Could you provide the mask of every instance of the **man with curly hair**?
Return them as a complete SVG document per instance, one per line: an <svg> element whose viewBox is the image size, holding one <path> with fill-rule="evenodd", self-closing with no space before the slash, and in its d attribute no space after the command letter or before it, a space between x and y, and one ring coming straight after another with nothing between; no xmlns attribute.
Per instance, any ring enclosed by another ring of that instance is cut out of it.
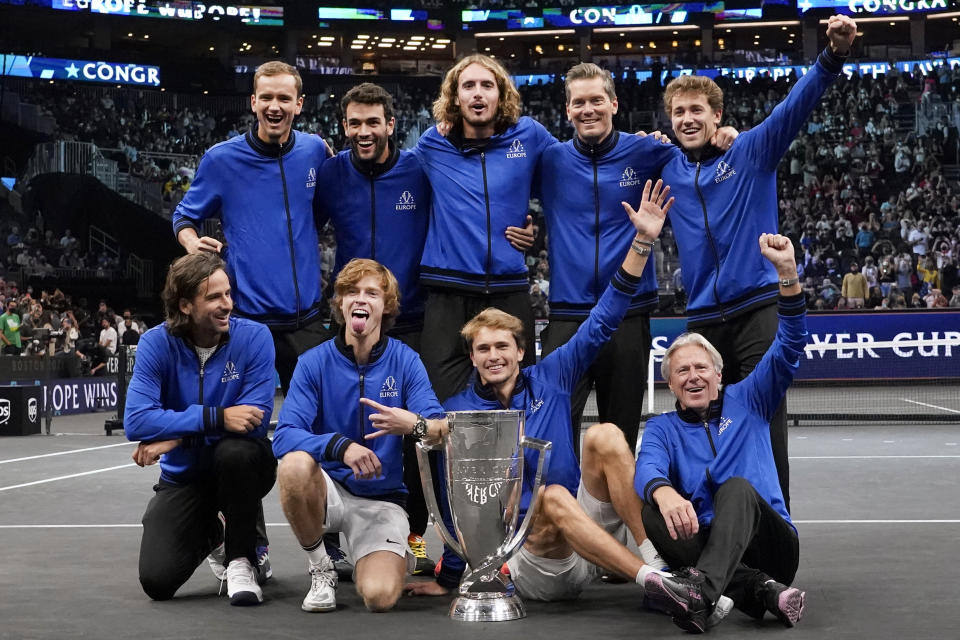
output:
<svg viewBox="0 0 960 640"><path fill-rule="evenodd" d="M428 290L423 333L431 338L422 345L421 353L439 399L443 400L463 388L471 370L458 331L464 323L486 307L496 307L522 319L528 343L533 344L533 314L529 296L528 272L523 252L512 246L526 223L531 186L541 153L555 140L542 125L528 117L521 117L520 96L505 69L491 57L475 53L460 60L445 76L440 95L432 107L436 122L451 127L445 135L433 127L419 140L416 150L433 189L433 205L421 269L421 281ZM531 348L523 365L533 364L535 353Z"/></svg>

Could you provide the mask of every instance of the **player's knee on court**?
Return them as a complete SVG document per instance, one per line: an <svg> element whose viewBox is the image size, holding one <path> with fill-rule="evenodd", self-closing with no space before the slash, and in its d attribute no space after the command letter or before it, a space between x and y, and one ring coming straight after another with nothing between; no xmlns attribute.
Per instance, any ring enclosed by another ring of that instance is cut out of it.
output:
<svg viewBox="0 0 960 640"><path fill-rule="evenodd" d="M169 576L141 569L139 578L142 587L146 595L153 600L160 601L168 600L172 599L175 593L182 583L171 580Z"/></svg>
<svg viewBox="0 0 960 640"><path fill-rule="evenodd" d="M364 600L364 604L368 611L376 613L388 611L394 607L402 591L402 580L394 581L380 577L362 585L358 585L358 591Z"/></svg>

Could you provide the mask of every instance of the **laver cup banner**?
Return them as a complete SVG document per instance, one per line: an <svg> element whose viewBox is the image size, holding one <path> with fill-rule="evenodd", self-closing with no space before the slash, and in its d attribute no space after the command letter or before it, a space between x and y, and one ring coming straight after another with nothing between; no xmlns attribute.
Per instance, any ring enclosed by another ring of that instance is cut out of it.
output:
<svg viewBox="0 0 960 640"><path fill-rule="evenodd" d="M524 542L536 512L540 488L548 465L551 443L524 436L524 413L519 411L448 412L449 431L443 442L433 449L442 452L443 483L446 488L446 504L452 517L455 538L445 527L434 485L427 446L418 443L418 457L426 501L445 543L467 562L467 568L450 611L451 618L464 621L505 621L525 617L525 610L509 577L500 572L500 568ZM529 510L521 525L517 527L523 492L524 449L538 451L537 465Z"/></svg>

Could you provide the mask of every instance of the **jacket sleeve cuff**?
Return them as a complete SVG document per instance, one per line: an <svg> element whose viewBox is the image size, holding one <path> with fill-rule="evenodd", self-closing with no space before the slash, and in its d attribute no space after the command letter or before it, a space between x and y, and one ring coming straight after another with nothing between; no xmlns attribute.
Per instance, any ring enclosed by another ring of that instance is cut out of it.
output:
<svg viewBox="0 0 960 640"><path fill-rule="evenodd" d="M332 461L335 460L343 463L345 451L354 441L341 434L333 434L326 447L323 454L324 459Z"/></svg>
<svg viewBox="0 0 960 640"><path fill-rule="evenodd" d="M802 292L798 294L789 296L781 295L778 300L778 312L780 316L796 316L804 314L806 310L806 295Z"/></svg>
<svg viewBox="0 0 960 640"><path fill-rule="evenodd" d="M836 75L840 73L844 64L845 64L849 56L842 56L831 51L830 47L828 45L821 53L818 58L818 60L823 67L828 71Z"/></svg>
<svg viewBox="0 0 960 640"><path fill-rule="evenodd" d="M182 229L187 228L192 228L199 236L200 233L196 226L188 219L182 219L178 221L175 221L173 227L175 236L177 236Z"/></svg>
<svg viewBox="0 0 960 640"><path fill-rule="evenodd" d="M672 486L669 480L663 477L659 477L651 479L644 488L644 501L652 505L656 504L653 495L655 490L662 486Z"/></svg>
<svg viewBox="0 0 960 640"><path fill-rule="evenodd" d="M624 270L621 265L611 280L611 285L616 289L628 295L634 296L641 281L641 277L633 275Z"/></svg>
<svg viewBox="0 0 960 640"><path fill-rule="evenodd" d="M205 435L215 435L224 432L225 418L224 409L221 407L203 407L204 422L203 429Z"/></svg>

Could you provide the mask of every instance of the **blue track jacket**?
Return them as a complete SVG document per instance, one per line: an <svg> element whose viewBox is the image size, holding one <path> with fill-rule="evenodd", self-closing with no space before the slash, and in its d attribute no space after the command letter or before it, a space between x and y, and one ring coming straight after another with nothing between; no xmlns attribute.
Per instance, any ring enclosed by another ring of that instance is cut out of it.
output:
<svg viewBox="0 0 960 640"><path fill-rule="evenodd" d="M663 182L670 185L676 200L669 213L681 260L683 284L689 299L687 306L688 328L714 324L775 302L779 290L775 268L757 252L756 243L761 233L778 233L777 166L802 125L819 103L823 93L841 72L843 59L825 50L784 99L762 123L740 135L728 151L721 153L711 146L702 150L698 160L679 150L662 171Z"/></svg>
<svg viewBox="0 0 960 640"><path fill-rule="evenodd" d="M195 180L173 214L174 234L186 227L199 228L205 219L219 216L227 244L222 251L233 288L235 313L266 323L273 328L294 329L317 317L321 298L321 278L318 237L313 215L313 202L318 173L326 156L326 147L320 137L293 131L286 145L271 145L259 140L255 127L242 136L236 136L209 149L200 161Z"/></svg>
<svg viewBox="0 0 960 640"><path fill-rule="evenodd" d="M432 127L421 137L415 150L429 179L433 193L431 216L421 269L421 281L426 286L457 289L477 293L503 293L528 290L528 273L524 254L511 246L503 234L508 226L525 227L534 174L543 150L555 141L542 125L528 117L521 117L516 124L491 137L482 149L471 146L472 141L462 139L462 128L454 127L445 138Z"/></svg>
<svg viewBox="0 0 960 640"><path fill-rule="evenodd" d="M272 413L275 389L274 348L270 331L263 325L246 319L230 317L228 332L202 369L195 347L186 339L172 335L163 324L146 331L138 344L133 376L128 387L124 417L125 434L129 440L146 442L183 438L181 445L160 457L161 479L172 484L186 484L212 470L212 445L224 435L224 409L239 405L253 405L264 411L262 425L245 436L230 434L236 437L265 438Z"/></svg>
<svg viewBox="0 0 960 640"><path fill-rule="evenodd" d="M544 153L541 159L539 187L548 233L547 237L551 268L549 297L550 319L583 321L596 304L621 264L633 238L633 226L621 203L625 201L638 207L646 179L657 177L663 165L672 157L675 147L661 143L650 136L644 138L615 131L598 145L588 145L578 139L552 145ZM641 282L627 314L647 313L656 308L658 300L655 262L651 254L643 273Z"/></svg>
<svg viewBox="0 0 960 640"><path fill-rule="evenodd" d="M322 164L319 175L322 188L317 192L318 229L329 219L334 224L337 247L335 266L330 282L351 258L369 258L384 264L397 277L401 295L401 310L393 330L422 328L425 295L419 283L419 271L429 220L430 186L417 158L411 152L397 150L391 140L391 155L385 163L379 164L361 161L348 149Z"/></svg>
<svg viewBox="0 0 960 640"><path fill-rule="evenodd" d="M701 526L709 526L713 519L713 496L722 484L734 476L746 479L766 502L793 526L782 495L769 437L769 422L783 398L800 364L807 338L804 295L779 298L779 324L776 338L756 368L743 381L723 387L719 399L711 404L708 420L704 421L692 410L680 410L654 417L647 421L636 466L634 484L636 492L646 503L655 504L652 494L659 486L671 486L693 504Z"/></svg>
<svg viewBox="0 0 960 640"><path fill-rule="evenodd" d="M301 355L291 381L290 390L281 408L273 442L274 454L278 459L293 451L304 451L310 454L330 476L354 495L387 500L404 505L407 491L403 482L402 437L387 435L366 441L363 436L374 431L368 417L374 410L360 404L359 399L365 397L387 406L401 407L430 419L443 416L443 410L434 393L418 355L400 341L383 337L372 351L368 365L357 365L351 347L345 344L342 329L340 334ZM343 454L351 442L372 449L381 462L383 476L363 481L355 478L351 469L343 463Z"/></svg>
<svg viewBox="0 0 960 640"><path fill-rule="evenodd" d="M574 451L570 410L572 393L577 383L619 326L642 280L619 269L614 275L608 287L585 321L570 340L544 358L539 364L523 369L519 377L508 409L523 410L525 417L525 435L552 442L550 463L545 472L544 485L561 484L576 496L580 480L580 468ZM493 410L504 409L490 388L483 386L475 375L474 384L446 401L444 407L449 411ZM525 516L532 496L537 465L537 452L525 451L524 472L521 501L520 522ZM457 585L465 563L449 549L445 549L439 583L450 588ZM448 513L443 513L446 525L453 534L452 521ZM441 510L446 512L446 495L440 498Z"/></svg>

